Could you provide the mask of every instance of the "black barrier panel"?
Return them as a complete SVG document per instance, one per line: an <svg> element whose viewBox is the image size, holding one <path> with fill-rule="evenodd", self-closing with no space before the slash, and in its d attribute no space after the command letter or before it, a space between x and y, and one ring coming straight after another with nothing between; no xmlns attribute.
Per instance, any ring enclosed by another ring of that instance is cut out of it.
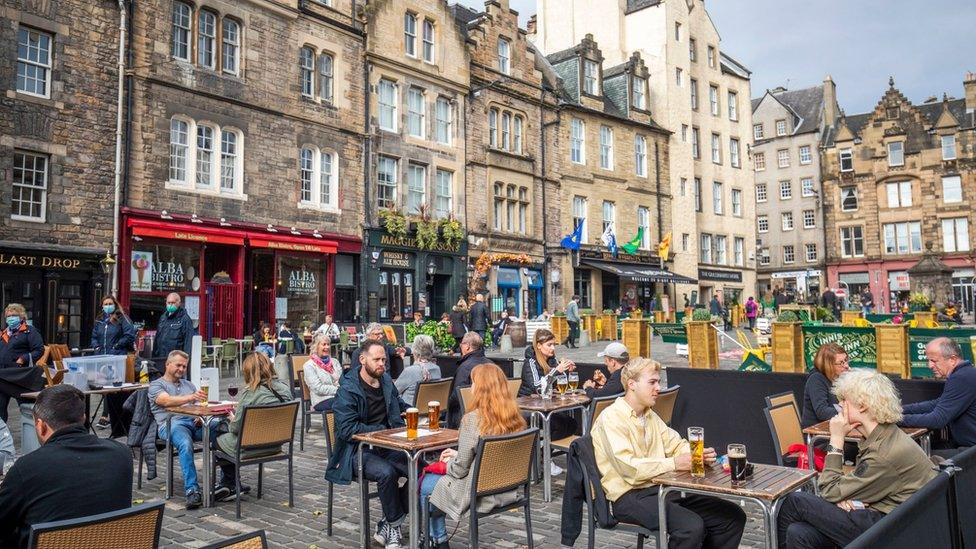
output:
<svg viewBox="0 0 976 549"><path fill-rule="evenodd" d="M460 361L460 356L444 355L437 355L434 359L441 371L442 378L454 378ZM511 378L514 377L513 368L513 360L506 358L493 358L489 357L488 360L495 363L500 367L507 377Z"/></svg>
<svg viewBox="0 0 976 549"><path fill-rule="evenodd" d="M957 454L952 460L959 469L954 476L955 492L955 498L957 506L958 520L963 541L965 547L976 547L976 446Z"/></svg>
<svg viewBox="0 0 976 549"><path fill-rule="evenodd" d="M685 438L687 426L700 426L705 429L705 446L714 447L719 454L724 454L728 443L741 443L746 445L750 462L777 464L772 438L763 412L766 396L792 391L801 407L806 374L743 372L732 370L706 370L675 367L667 370L667 385L681 385L672 418L672 426ZM904 402L915 402L936 398L941 394L943 382L928 380L896 380L895 384L901 393Z"/></svg>
<svg viewBox="0 0 976 549"><path fill-rule="evenodd" d="M887 549L954 548L953 531L950 519L949 478L945 473L940 473L937 477L924 486L910 498L856 539L846 546L849 549L883 548Z"/></svg>

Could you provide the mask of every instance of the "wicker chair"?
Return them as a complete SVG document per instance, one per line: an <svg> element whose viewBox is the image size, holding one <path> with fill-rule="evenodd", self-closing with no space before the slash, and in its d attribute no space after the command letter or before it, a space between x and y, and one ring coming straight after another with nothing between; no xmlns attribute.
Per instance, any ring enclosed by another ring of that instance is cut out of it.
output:
<svg viewBox="0 0 976 549"><path fill-rule="evenodd" d="M330 460L332 455L336 429L334 411L323 412L324 424L324 429L326 444L326 454ZM333 531L334 484L326 479L328 493L327 494L327 535L331 538ZM378 497L378 492L369 492L368 485L368 481L360 483L360 490L363 492L362 497L362 501L368 502L362 512L366 514L365 521L369 525L369 508L368 504L369 500ZM354 476L356 470L354 467Z"/></svg>
<svg viewBox="0 0 976 549"><path fill-rule="evenodd" d="M799 411L799 407L794 394L791 390L786 392L770 395L765 397L766 407L771 408L784 404L790 403Z"/></svg>
<svg viewBox="0 0 976 549"><path fill-rule="evenodd" d="M222 458L235 464L235 485L237 494L241 494L240 467L258 464L257 498L262 498L263 464L272 461L288 461L289 506L294 507L293 488L293 448L294 430L297 413L300 402L292 401L277 404L248 406L242 412L241 424L237 447L233 455L223 452L218 445L212 455L211 466L212 478L216 478L216 468L217 458ZM236 499L236 518L241 519L241 499L238 495ZM255 456L250 452L276 450L269 454ZM288 447L287 451L281 447L287 443Z"/></svg>
<svg viewBox="0 0 976 549"><path fill-rule="evenodd" d="M292 389L292 394L294 398L301 400L301 407L302 411L300 429L300 451L304 451L304 436L311 426L307 422L307 414L310 415L310 401L308 397L308 390L303 379L303 369L304 365L309 359L309 355L290 355L289 382Z"/></svg>
<svg viewBox="0 0 976 549"><path fill-rule="evenodd" d="M678 395L680 385L676 385L660 392L656 401L652 409L664 422L670 426L674 408Z"/></svg>
<svg viewBox="0 0 976 549"><path fill-rule="evenodd" d="M539 429L531 428L513 434L481 437L476 450L474 462L470 471L471 483L471 497L468 511L469 519L469 547L479 547L479 536L478 529L480 519L519 508L523 508L528 548L532 549L534 545L531 520L530 497L531 472L534 465L539 436ZM477 507L479 498L519 489L523 489L522 498L511 504L493 509L484 513L478 512ZM422 506L423 532L429 532L430 501Z"/></svg>
<svg viewBox="0 0 976 549"><path fill-rule="evenodd" d="M582 435L587 435L596 419L600 414L605 409L615 402L618 397L623 395L623 393L593 398L588 405L588 412L589 422ZM562 439L550 442L553 450L564 452L568 452L571 444L580 437L576 435L570 435Z"/></svg>
<svg viewBox="0 0 976 549"><path fill-rule="evenodd" d="M445 378L437 380L417 382L416 386L414 402L415 407L420 408L430 401L436 401L441 403L441 416L446 415L453 378Z"/></svg>
<svg viewBox="0 0 976 549"><path fill-rule="evenodd" d="M269 548L264 529L236 536L207 545L202 549L265 549Z"/></svg>
<svg viewBox="0 0 976 549"><path fill-rule="evenodd" d="M153 502L106 513L85 517L36 524L32 525L28 549L98 548L129 549L154 549L158 547L165 502Z"/></svg>
<svg viewBox="0 0 976 549"><path fill-rule="evenodd" d="M318 414L322 415L323 422L325 422L325 412L318 412L312 407L310 397L310 390L304 379L304 371L299 371L297 375L300 387L302 421L300 431L300 450L304 451L304 441L305 435L310 429L312 416Z"/></svg>
<svg viewBox="0 0 976 549"><path fill-rule="evenodd" d="M804 444L804 438L800 421L795 405L791 401L787 403L764 409L765 414L776 452L778 466L784 466L784 454L792 444Z"/></svg>

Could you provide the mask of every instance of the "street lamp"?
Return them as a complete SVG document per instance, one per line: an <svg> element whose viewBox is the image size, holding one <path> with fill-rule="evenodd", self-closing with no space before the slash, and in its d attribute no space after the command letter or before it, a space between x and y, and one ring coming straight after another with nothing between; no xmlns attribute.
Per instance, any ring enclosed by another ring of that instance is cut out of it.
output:
<svg viewBox="0 0 976 549"><path fill-rule="evenodd" d="M109 292L113 292L114 288L112 282L114 278L112 275L117 263L116 259L112 257L110 253L107 250L105 255L99 262L101 266L103 273L108 281L106 285L109 287Z"/></svg>
<svg viewBox="0 0 976 549"><path fill-rule="evenodd" d="M435 273L437 267L435 262L433 258L431 258L427 266L426 270L428 277L432 277Z"/></svg>

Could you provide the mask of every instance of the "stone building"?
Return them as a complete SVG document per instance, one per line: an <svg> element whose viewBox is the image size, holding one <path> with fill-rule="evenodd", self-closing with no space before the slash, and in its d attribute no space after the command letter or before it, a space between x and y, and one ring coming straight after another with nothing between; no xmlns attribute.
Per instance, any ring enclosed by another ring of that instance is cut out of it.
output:
<svg viewBox="0 0 976 549"><path fill-rule="evenodd" d="M819 145L824 128L836 118L838 112L833 80L828 76L821 85L796 90L774 89L752 101L753 119L752 156L756 177L755 190L758 252L757 295L761 296L778 287L804 302L818 298L825 288L824 257L824 236Z"/></svg>
<svg viewBox="0 0 976 549"><path fill-rule="evenodd" d="M1 0L0 11L0 74L5 88L0 107L0 178L5 183L0 191L0 309L13 302L25 305L29 321L40 331L46 342L65 343L72 347L88 347L92 325L110 281L99 262L112 250L113 224L115 131L118 103L118 54L120 14L115 2Z"/></svg>
<svg viewBox="0 0 976 549"><path fill-rule="evenodd" d="M572 294L580 295L582 309L649 308L654 296L668 296L673 303L675 275L661 268L657 245L672 229L672 199L669 183L669 133L657 124L648 109L649 71L639 52L618 64L607 63L596 41L588 34L575 46L549 55L551 85L562 97L551 134L546 135L547 146L557 151L550 164L559 181L555 191L546 196L546 208L550 216L546 237L555 273L549 278L561 285L552 305L557 310L563 308ZM582 223L581 249L576 253L554 245ZM619 249L615 257L601 241L601 236L611 227ZM625 252L622 246L640 235L634 254Z"/></svg>
<svg viewBox="0 0 976 549"><path fill-rule="evenodd" d="M287 1L153 0L135 3L132 16L129 149L126 155L127 185L122 215L121 298L134 320L154 326L166 292L178 291L204 337L239 337L253 332L259 322L289 322L294 328L321 322L324 312L333 312L339 321L351 321L362 313L357 290L363 204L364 91L364 29L354 15L354 0L322 2Z"/></svg>
<svg viewBox="0 0 976 549"><path fill-rule="evenodd" d="M664 180L672 195L674 272L699 280L697 284L678 284L677 294L705 304L715 292L722 290L727 301L743 301L742 292L752 293L755 287L755 230L754 175L747 149L752 129L749 70L720 50L720 37L701 0L538 0L535 43L546 55L578 44L589 33L600 45L608 67L628 61L633 53L639 53L650 75L647 108L657 122L672 133L669 144L669 180Z"/></svg>
<svg viewBox="0 0 976 549"><path fill-rule="evenodd" d="M458 21L466 29L471 57L471 90L466 99L466 169L465 208L470 245L468 261L477 266L480 258L485 272L474 271L472 290L484 289L497 298L492 303L493 313L505 308L518 315L538 316L549 301L544 275L545 269L544 229L552 217L545 212L543 182L547 161L556 151L546 150L542 141L543 125L553 117L557 96L544 85L537 53L518 24L518 13L510 9L508 0L488 0L482 13L457 5L453 6Z"/></svg>
<svg viewBox="0 0 976 549"><path fill-rule="evenodd" d="M899 301L907 298L911 283L908 270L920 260L929 245L940 254L942 262L952 268L953 290L967 312L973 311L974 259L970 235L976 191L976 145L973 132L976 107L976 75L969 73L963 83L965 98L933 97L916 106L889 81L889 87L871 112L839 116L824 134L822 166L827 253L826 258L828 285L844 289L856 302L858 293L868 287L878 310L891 311Z"/></svg>
<svg viewBox="0 0 976 549"><path fill-rule="evenodd" d="M367 318L384 321L410 318L415 310L437 318L467 292L467 240L454 241L443 237L445 225L455 220L460 228L465 225L465 132L467 127L465 103L470 81L470 62L465 33L446 0L372 0L364 5L367 21L366 71L368 75L367 114L370 138L367 147L366 241L362 263L365 276ZM382 220L395 220L392 225Z"/></svg>

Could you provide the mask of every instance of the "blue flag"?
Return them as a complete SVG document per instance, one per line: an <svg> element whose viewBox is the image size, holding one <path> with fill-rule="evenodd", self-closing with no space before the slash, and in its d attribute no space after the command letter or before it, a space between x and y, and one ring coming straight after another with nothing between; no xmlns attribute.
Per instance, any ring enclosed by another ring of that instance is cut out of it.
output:
<svg viewBox="0 0 976 549"><path fill-rule="evenodd" d="M618 252L618 248L613 227L613 223L609 223L601 238L602 242L608 249L614 257L617 257Z"/></svg>
<svg viewBox="0 0 976 549"><path fill-rule="evenodd" d="M561 241L561 246L571 250L579 250L581 245L582 233L584 224L582 221L570 235L563 237Z"/></svg>

